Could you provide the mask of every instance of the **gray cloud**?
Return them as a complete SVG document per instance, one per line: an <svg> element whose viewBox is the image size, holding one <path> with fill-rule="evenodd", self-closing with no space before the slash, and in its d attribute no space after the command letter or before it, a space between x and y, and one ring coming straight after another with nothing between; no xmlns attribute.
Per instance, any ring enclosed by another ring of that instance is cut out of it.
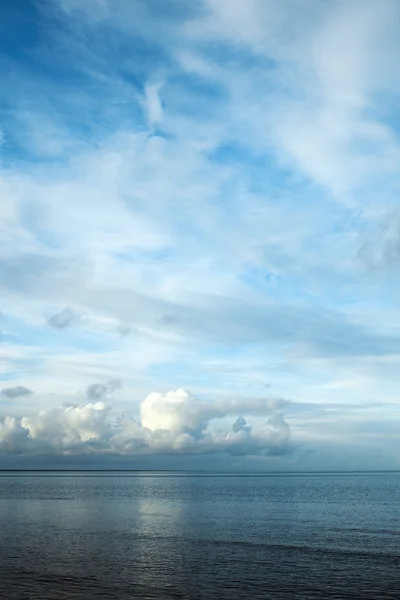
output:
<svg viewBox="0 0 400 600"><path fill-rule="evenodd" d="M79 322L81 318L81 313L68 307L66 307L60 311L53 314L47 320L47 324L52 327L56 329L64 329L70 326Z"/></svg>
<svg viewBox="0 0 400 600"><path fill-rule="evenodd" d="M118 379L113 379L105 383L97 383L89 385L86 391L87 398L92 401L96 401L104 399L107 395L118 389L120 389L121 385L121 381Z"/></svg>
<svg viewBox="0 0 400 600"><path fill-rule="evenodd" d="M3 388L0 393L1 396L6 398L9 399L15 399L20 397L32 395L33 391L23 386L14 386L16 387Z"/></svg>
<svg viewBox="0 0 400 600"><path fill-rule="evenodd" d="M0 259L0 287L7 291L19 293L28 293L34 296L60 297L70 292L71 286L80 286L88 277L91 266L85 259L75 257L57 256L35 253L23 253L19 254L3 255Z"/></svg>
<svg viewBox="0 0 400 600"><path fill-rule="evenodd" d="M118 324L116 328L116 332L122 337L124 337L128 335L132 332L132 328L130 324L125 322L122 322Z"/></svg>
<svg viewBox="0 0 400 600"><path fill-rule="evenodd" d="M244 431L249 433L251 430L251 426L247 425L247 423L246 419L242 417L238 417L234 423L233 422L232 430L236 433L240 431Z"/></svg>
<svg viewBox="0 0 400 600"><path fill-rule="evenodd" d="M30 291L30 289L37 286L49 272L54 272L57 268L57 261L50 257L38 254L23 254L21 255L3 256L0 260L0 281L11 289L18 291Z"/></svg>

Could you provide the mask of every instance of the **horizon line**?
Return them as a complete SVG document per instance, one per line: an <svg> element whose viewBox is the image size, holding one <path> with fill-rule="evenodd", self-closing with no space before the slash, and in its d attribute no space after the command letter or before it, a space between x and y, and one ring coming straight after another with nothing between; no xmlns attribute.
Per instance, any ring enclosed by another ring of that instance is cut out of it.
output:
<svg viewBox="0 0 400 600"><path fill-rule="evenodd" d="M381 473L386 474L393 473L400 473L400 469L364 470L323 470L301 471L220 471L189 469L98 469L76 468L72 469L44 468L39 469L25 468L20 468L0 469L0 473L27 473L31 472L40 473L52 472L61 473L80 473L84 472L91 473L172 473L218 475L290 475L345 474L376 474Z"/></svg>

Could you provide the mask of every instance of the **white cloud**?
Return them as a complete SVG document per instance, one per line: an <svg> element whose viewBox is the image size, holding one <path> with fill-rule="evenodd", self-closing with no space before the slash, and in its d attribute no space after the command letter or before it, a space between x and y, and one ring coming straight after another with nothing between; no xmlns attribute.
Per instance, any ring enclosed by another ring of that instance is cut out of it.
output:
<svg viewBox="0 0 400 600"><path fill-rule="evenodd" d="M32 50L37 65L46 64L42 77L10 58L0 99L9 103L9 118L4 122L3 163L0 173L0 282L4 328L0 369L12 388L36 389L33 399L20 394L14 414L27 414L29 404L45 407L70 399L77 388L87 397L88 414L110 420L110 410L93 406L109 399L115 378L130 379L118 395L129 408L130 399L149 389L171 389L181 383L213 398L246 393L256 379L270 380L289 397L342 400L351 396L362 406L374 396L382 401L395 398L400 340L398 317L400 282L395 268L399 260L398 173L400 151L396 111L399 88L399 8L396 0L346 1L203 0L169 14L168 2L161 12L142 0L64 0L57 6L41 3L36 16L55 27L38 27L40 41ZM9 444L69 449L102 447L120 452L256 450L287 431L277 417L262 434L240 419L221 433L212 430L212 419L263 414L267 404L257 400L204 402L180 391L149 396L142 404L142 422L127 421L118 431L88 432L71 425L78 414L58 412L30 418L32 436L15 417L2 424ZM51 434L50 419L59 424L57 436ZM53 70L61 75L56 82L45 77ZM26 91L36 102L26 108ZM350 381L366 381L355 390ZM333 372L338 383L330 386Z"/></svg>
<svg viewBox="0 0 400 600"><path fill-rule="evenodd" d="M185 391L180 389L175 392L169 392L165 395L155 392L151 393L141 404L141 421L142 425L151 431L160 430L166 430L176 433L194 433L203 431L208 423L207 416L208 418L207 409L202 402L191 396ZM212 412L214 407L210 407Z"/></svg>
<svg viewBox="0 0 400 600"><path fill-rule="evenodd" d="M214 404L203 402L181 389L164 394L152 393L141 402L141 423L126 417L113 418L111 404L103 400L80 405L67 405L61 408L51 409L19 418L8 416L0 423L0 448L3 453L50 453L72 454L89 453L144 454L186 452L197 454L223 452L238 454L279 454L289 452L290 427L279 414L269 419L265 428L253 433L243 417L236 420L231 430L226 432L209 428L210 422L241 410L255 411L252 401L238 403L228 402ZM255 402L258 415L271 413L271 404L267 399ZM103 398L110 386L100 392Z"/></svg>
<svg viewBox="0 0 400 600"><path fill-rule="evenodd" d="M388 0L384 2L332 2L310 37L309 44L304 38L303 45L308 59L299 62L299 78L294 80L291 99L284 104L284 118L280 119L277 129L277 141L282 151L293 158L299 169L314 181L327 187L336 197L349 203L364 204L365 200L360 194L369 185L369 194L379 182L393 175L400 153L397 137L382 117L379 106L374 101L379 89L398 94L398 68L395 57L399 48L398 37L392 24L398 22L400 17L397 3Z"/></svg>
<svg viewBox="0 0 400 600"><path fill-rule="evenodd" d="M95 402L80 406L66 406L65 408L46 411L41 411L35 415L22 417L20 426L28 432L27 441L40 449L67 450L84 447L87 442L93 445L106 441L110 426L107 420L107 414L111 410L111 406L104 402Z"/></svg>
<svg viewBox="0 0 400 600"><path fill-rule="evenodd" d="M191 395L182 388L165 394L154 392L148 395L142 403L140 408L142 425L151 431L166 430L174 433L199 434L205 430L212 419L221 419L229 415L245 414L250 415L262 415L286 405L288 401L282 399L268 398L247 398L239 400L234 400L225 398L207 402L202 401Z"/></svg>

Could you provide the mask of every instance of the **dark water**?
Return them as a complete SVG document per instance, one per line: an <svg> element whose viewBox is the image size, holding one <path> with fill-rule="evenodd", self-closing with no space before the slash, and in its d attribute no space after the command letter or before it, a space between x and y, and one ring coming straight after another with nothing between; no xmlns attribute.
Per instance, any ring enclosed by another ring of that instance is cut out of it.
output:
<svg viewBox="0 0 400 600"><path fill-rule="evenodd" d="M115 599L250 599L400 598L400 474L269 476L218 476L142 474L2 474L0 478L0 599Z"/></svg>

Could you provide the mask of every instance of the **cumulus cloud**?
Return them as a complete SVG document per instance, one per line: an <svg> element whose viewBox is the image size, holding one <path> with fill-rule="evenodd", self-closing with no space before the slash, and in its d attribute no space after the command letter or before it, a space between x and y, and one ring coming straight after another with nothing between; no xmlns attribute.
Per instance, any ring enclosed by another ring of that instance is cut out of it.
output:
<svg viewBox="0 0 400 600"><path fill-rule="evenodd" d="M268 430L269 437L271 445L275 448L288 441L290 437L290 426L285 420L282 414L276 414L269 418L267 422Z"/></svg>
<svg viewBox="0 0 400 600"><path fill-rule="evenodd" d="M35 414L18 418L7 416L0 425L0 448L4 451L9 451L22 453L50 451L68 453L73 451L84 452L86 447L93 449L100 447L107 443L111 426L107 419L111 406L103 402L97 402L79 406L67 406L50 410L43 410Z"/></svg>
<svg viewBox="0 0 400 600"><path fill-rule="evenodd" d="M11 387L2 389L0 393L1 396L6 398L9 399L15 399L20 397L27 396L33 394L33 391L23 386L14 386L16 387Z"/></svg>
<svg viewBox="0 0 400 600"><path fill-rule="evenodd" d="M113 418L111 404L103 400L77 406L71 405L49 410L43 410L35 414L18 418L8 415L0 424L0 448L1 452L74 454L91 453L128 455L172 453L193 454L209 454L223 452L233 455L282 454L290 450L290 428L281 414L273 414L264 426L254 432L244 417L239 416L228 430L224 431L211 426L211 421L227 416L233 409L234 403L226 402L224 409L221 403L204 402L181 389L163 394L153 392L144 399L140 406L141 422L125 417ZM264 415L272 410L267 401L264 406ZM257 410L261 412L260 405Z"/></svg>
<svg viewBox="0 0 400 600"><path fill-rule="evenodd" d="M71 308L67 307L50 316L47 320L47 324L52 327L56 329L64 329L80 321L81 317L81 313Z"/></svg>
<svg viewBox="0 0 400 600"><path fill-rule="evenodd" d="M28 449L29 439L29 432L22 424L21 420L11 416L6 416L2 423L0 420L0 448L3 453L23 453Z"/></svg>
<svg viewBox="0 0 400 600"><path fill-rule="evenodd" d="M152 431L159 430L166 430L178 433L198 434L205 430L211 419L223 418L229 415L236 415L241 413L257 415L265 414L287 403L286 399L262 398L236 400L228 399L221 399L212 403L203 401L189 394L186 390L179 389L165 394L154 392L148 395L141 405L141 421L144 427Z"/></svg>

